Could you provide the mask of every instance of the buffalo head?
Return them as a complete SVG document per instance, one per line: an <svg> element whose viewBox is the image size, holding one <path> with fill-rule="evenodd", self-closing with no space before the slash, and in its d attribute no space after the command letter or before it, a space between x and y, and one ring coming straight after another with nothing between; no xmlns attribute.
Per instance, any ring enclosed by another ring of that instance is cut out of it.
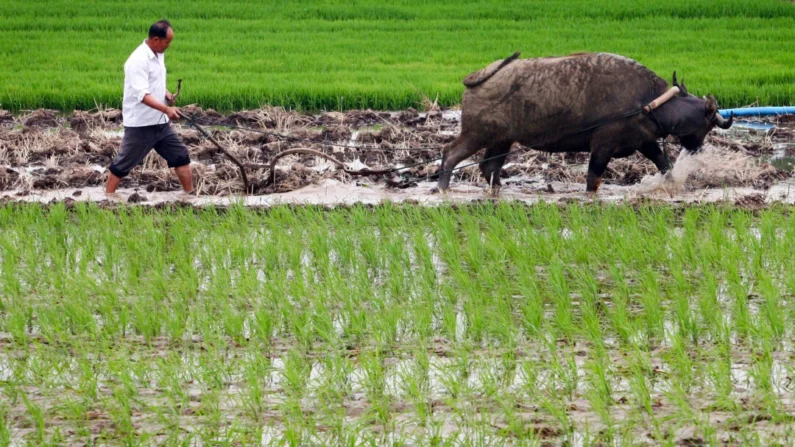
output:
<svg viewBox="0 0 795 447"><path fill-rule="evenodd" d="M728 120L718 113L718 104L715 98L710 94L705 98L700 98L689 94L684 83L678 84L675 71L673 77L673 86L679 87L680 93L668 103L668 107L661 109L660 123L665 130L679 139L683 147L691 151L700 150L706 135L716 126L726 130L733 125L733 113Z"/></svg>

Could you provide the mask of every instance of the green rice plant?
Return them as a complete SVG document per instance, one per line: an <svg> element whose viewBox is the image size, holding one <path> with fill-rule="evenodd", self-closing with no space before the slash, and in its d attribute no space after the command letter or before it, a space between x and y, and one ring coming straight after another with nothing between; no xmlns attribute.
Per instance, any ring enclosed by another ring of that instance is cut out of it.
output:
<svg viewBox="0 0 795 447"><path fill-rule="evenodd" d="M435 366L438 376L439 384L444 391L444 395L448 397L447 402L458 414L460 411L459 402L463 402L470 394L471 390L469 382L470 377L469 354L465 348L459 348L459 351L455 353L451 363L440 363Z"/></svg>
<svg viewBox="0 0 795 447"><path fill-rule="evenodd" d="M252 420L259 421L264 411L265 385L268 377L272 369L272 365L269 359L263 355L257 350L252 349L248 354L242 371L246 388L242 396L242 405Z"/></svg>
<svg viewBox="0 0 795 447"><path fill-rule="evenodd" d="M30 399L25 392L21 393L22 400L29 414L29 416L35 429L35 431L32 437L31 441L35 443L43 443L46 437L45 428L45 412L43 408L35 402Z"/></svg>
<svg viewBox="0 0 795 447"><path fill-rule="evenodd" d="M615 421L610 413L610 409L613 404L613 396L614 390L612 374L612 369L609 365L609 359L597 351L596 355L586 364L585 369L588 373L588 391L585 393L588 400L612 437Z"/></svg>
<svg viewBox="0 0 795 447"><path fill-rule="evenodd" d="M320 384L316 390L320 402L325 405L321 406L330 412L336 422L343 422L336 419L340 418L344 419L345 415L343 405L344 399L352 393L352 386L350 377L354 370L353 362L339 354L328 353L321 361L323 368L323 373L320 380ZM342 426L337 428L341 430Z"/></svg>
<svg viewBox="0 0 795 447"><path fill-rule="evenodd" d="M732 392L734 387L731 369L732 362L728 346L721 344L716 347L713 351L715 358L705 365L705 383L709 388L710 394L715 403L715 408L723 408L731 411L737 407L737 403L732 396Z"/></svg>
<svg viewBox="0 0 795 447"><path fill-rule="evenodd" d="M187 334L188 328L189 304L182 302L173 302L166 313L164 325L165 327L165 331L173 343L177 344L181 343L183 337Z"/></svg>
<svg viewBox="0 0 795 447"><path fill-rule="evenodd" d="M203 423L198 427L197 434L203 443L211 442L215 442L221 434L223 424L221 406L220 393L216 390L209 389L201 393L200 403L197 409L197 414L203 417Z"/></svg>
<svg viewBox="0 0 795 447"><path fill-rule="evenodd" d="M690 400L690 391L681 386L681 382L673 381L669 389L663 392L667 400L667 401L671 403L673 408L673 417L681 421L691 421L695 419L696 415L694 409L691 405Z"/></svg>
<svg viewBox="0 0 795 447"><path fill-rule="evenodd" d="M328 308L326 303L320 300L315 302L314 313L312 317L312 326L316 339L318 339L324 343L332 347L340 346L340 340L336 332L334 325L334 314L331 309Z"/></svg>
<svg viewBox="0 0 795 447"><path fill-rule="evenodd" d="M702 278L698 293L698 304L702 321L705 329L715 340L725 340L728 335L725 325L720 307L717 300L718 294L718 281L714 272L707 265L701 265L701 276Z"/></svg>
<svg viewBox="0 0 795 447"><path fill-rule="evenodd" d="M114 426L113 432L113 436L124 439L132 436L135 432L133 420L132 418L134 407L133 397L129 388L125 386L120 386L113 389L110 397L105 400L104 405Z"/></svg>
<svg viewBox="0 0 795 447"><path fill-rule="evenodd" d="M399 374L402 392L406 395L412 404L416 418L420 427L426 427L433 416L433 406L430 400L430 383L429 376L430 366L426 348L423 346L419 346L413 350L413 362L403 370Z"/></svg>
<svg viewBox="0 0 795 447"><path fill-rule="evenodd" d="M506 428L501 430L500 434L516 439L518 444L529 444L536 441L535 430L527 428L525 423L517 412L517 408L519 403L515 395L509 392L498 396L496 400L500 410L500 414L505 420Z"/></svg>
<svg viewBox="0 0 795 447"><path fill-rule="evenodd" d="M660 339L663 335L664 327L664 317L661 294L662 290L658 282L658 274L654 271L650 269L645 269L640 279L641 285L641 300L643 307L644 322L643 324L650 346L655 341Z"/></svg>
<svg viewBox="0 0 795 447"><path fill-rule="evenodd" d="M548 364L550 375L549 392L560 395L570 400L574 400L579 384L579 372L574 352L563 352L559 351L554 340L545 340L544 342L549 352L550 359Z"/></svg>
<svg viewBox="0 0 795 447"><path fill-rule="evenodd" d="M538 396L538 400L541 409L552 417L557 424L559 429L562 431L567 442L572 442L573 440L574 429L573 424L567 410L567 404L564 398L560 395L544 393L540 393Z"/></svg>
<svg viewBox="0 0 795 447"><path fill-rule="evenodd" d="M628 308L630 301L630 289L628 283L628 278L622 265L618 264L614 264L609 267L609 273L612 284L612 308L610 309L611 327L617 334L620 342L623 344L629 343L631 335L634 332L630 314Z"/></svg>
<svg viewBox="0 0 795 447"><path fill-rule="evenodd" d="M672 274L673 280L670 284L669 289L673 299L675 308L676 321L681 337L675 336L677 340L681 340L693 345L698 345L701 339L702 327L697 316L691 306L692 288L689 281L682 272L682 266L677 263L672 267Z"/></svg>
<svg viewBox="0 0 795 447"><path fill-rule="evenodd" d="M152 299L146 298L141 298L133 305L132 312L132 319L131 323L137 333L141 335L149 342L155 337L161 335L161 329L162 319L158 307Z"/></svg>
<svg viewBox="0 0 795 447"><path fill-rule="evenodd" d="M676 378L676 386L686 393L690 391L695 379L694 364L689 347L688 341L685 335L680 332L671 333L671 342L672 346L665 356L672 371L672 375Z"/></svg>
<svg viewBox="0 0 795 447"><path fill-rule="evenodd" d="M795 238L787 208L769 210L766 217L726 207L626 207L600 204L569 206L501 203L472 206L427 208L404 206L319 210L315 208L229 209L102 209L89 204L50 210L41 204L0 206L0 272L17 283L0 291L0 332L5 333L0 360L5 431L15 440L24 421L35 426L22 399L23 391L41 411L44 430L29 437L55 444L91 440L93 418L109 418L117 425L97 442L143 444L156 438L148 423L163 427L158 436L170 443L259 443L269 429L286 443L484 443L591 442L631 443L638 431L652 433L654 443L677 445L682 428L714 442L730 431L738 442L761 443L763 424L747 423L752 415L782 426L791 423L782 396L788 394L786 352L790 335L792 275L788 271L786 250L774 247ZM358 234L369 234L372 244L367 255L357 246ZM76 242L94 254L88 260L73 252ZM784 430L770 434L771 442L788 443ZM751 390L750 398L740 402L737 387ZM185 423L199 429L192 437L182 434ZM363 411L350 405L364 391ZM441 429L452 424L467 441ZM528 422L528 414L538 410L538 421ZM117 243L133 234L140 240ZM267 427L274 412L279 422Z"/></svg>
<svg viewBox="0 0 795 447"><path fill-rule="evenodd" d="M594 344L597 349L602 350L604 346L603 343L603 336L599 314L598 306L600 306L596 280L588 269L577 269L575 284L581 295L582 329L584 333L586 340Z"/></svg>
<svg viewBox="0 0 795 447"><path fill-rule="evenodd" d="M634 403L637 408L642 410L650 417L654 416L653 407L653 399L651 393L651 386L647 377L651 372L651 366L648 362L648 357L642 352L636 351L632 357L629 369L629 374L630 390L634 398Z"/></svg>
<svg viewBox="0 0 795 447"><path fill-rule="evenodd" d="M391 399L387 389L387 376L388 372L384 364L384 360L378 352L363 351L359 357L359 362L362 370L365 393L371 406L369 410L374 422L378 423L386 428L391 419L391 409L390 407Z"/></svg>
<svg viewBox="0 0 795 447"><path fill-rule="evenodd" d="M534 279L535 273L528 270L523 270L518 273L517 281L520 293L523 301L521 305L522 327L528 336L535 336L541 333L544 322L544 302L538 287L538 282Z"/></svg>
<svg viewBox="0 0 795 447"><path fill-rule="evenodd" d="M549 266L550 297L555 307L555 317L554 324L556 329L566 338L571 338L575 332L571 300L571 294L568 280L564 275L564 267L561 259L555 258Z"/></svg>
<svg viewBox="0 0 795 447"><path fill-rule="evenodd" d="M310 361L299 350L293 349L289 351L284 359L284 367L282 373L283 388L288 399L299 401L301 397L305 395L312 367Z"/></svg>
<svg viewBox="0 0 795 447"><path fill-rule="evenodd" d="M744 338L748 337L753 329L753 323L750 309L748 301L750 294L749 284L743 279L736 263L727 263L726 270L726 275L727 289L733 301L732 318L732 322L734 329L738 335ZM739 259L741 255L735 255L733 259Z"/></svg>
<svg viewBox="0 0 795 447"><path fill-rule="evenodd" d="M780 291L770 274L761 269L756 272L757 285L764 301L761 309L761 313L765 321L756 326L763 332L763 337L777 341L783 336L785 331L783 314L780 303Z"/></svg>
<svg viewBox="0 0 795 447"><path fill-rule="evenodd" d="M22 302L16 303L10 308L14 310L7 313L3 325L17 343L21 346L29 346L29 334L33 316L33 310L29 303Z"/></svg>

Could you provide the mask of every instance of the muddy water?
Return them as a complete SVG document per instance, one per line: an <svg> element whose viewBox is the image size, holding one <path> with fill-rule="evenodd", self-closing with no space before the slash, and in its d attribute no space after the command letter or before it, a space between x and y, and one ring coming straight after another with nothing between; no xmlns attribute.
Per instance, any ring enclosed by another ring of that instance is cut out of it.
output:
<svg viewBox="0 0 795 447"><path fill-rule="evenodd" d="M759 189L751 187L713 188L690 191L682 190L683 178L682 173L693 169L691 160L665 176L657 174L644 179L638 186L603 185L597 195L585 194L583 185L562 182L522 179L528 185L503 187L497 197L483 187L471 185L457 185L445 194L432 194L436 182L419 182L416 187L404 190L391 189L379 184L356 184L329 179L289 192L264 195L253 195L197 196L187 199L176 192L140 192L121 189L119 193L121 200L108 201L102 187L80 188L69 188L24 194L16 189L0 194L0 199L45 203L65 201L118 202L145 205L156 205L165 203L186 202L198 206L208 205L225 206L237 204L253 207L269 207L286 204L295 205L322 205L327 206L361 204L375 205L385 201L431 206L453 203L467 203L493 199L522 201L526 203L547 202L559 202L573 200L585 202L600 201L617 203L643 197L673 203L703 203L751 199L765 203L781 202L791 204L795 203L795 182L780 182L767 189Z"/></svg>
<svg viewBox="0 0 795 447"><path fill-rule="evenodd" d="M724 151L712 145L706 145L703 149L697 152L682 151L674 164L672 169L664 174L646 175L635 189L638 194L657 192L664 192L672 195L685 192L687 180L696 172L700 172L702 176L713 181L720 181L730 176L740 173L747 175L754 175L757 168L756 162L750 157L739 153Z"/></svg>
<svg viewBox="0 0 795 447"><path fill-rule="evenodd" d="M660 191L671 194L680 193L684 191L685 187L685 183L690 175L695 171L704 167L704 162L699 154L692 154L684 152L677 160L672 169L664 174L660 173L645 176L636 189L638 193L650 193Z"/></svg>

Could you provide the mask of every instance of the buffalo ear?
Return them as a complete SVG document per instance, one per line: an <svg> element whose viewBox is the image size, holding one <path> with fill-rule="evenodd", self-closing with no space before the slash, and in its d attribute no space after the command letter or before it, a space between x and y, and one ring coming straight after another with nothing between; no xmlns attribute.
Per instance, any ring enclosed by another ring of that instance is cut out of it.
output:
<svg viewBox="0 0 795 447"><path fill-rule="evenodd" d="M705 107L705 116L709 117L713 116L717 113L718 109L718 105L716 100L711 94L707 96Z"/></svg>
<svg viewBox="0 0 795 447"><path fill-rule="evenodd" d="M677 79L676 75L676 71L673 72L672 81L672 86L675 87L679 88L679 96L682 97L687 96L687 90L683 80L681 84L680 84Z"/></svg>

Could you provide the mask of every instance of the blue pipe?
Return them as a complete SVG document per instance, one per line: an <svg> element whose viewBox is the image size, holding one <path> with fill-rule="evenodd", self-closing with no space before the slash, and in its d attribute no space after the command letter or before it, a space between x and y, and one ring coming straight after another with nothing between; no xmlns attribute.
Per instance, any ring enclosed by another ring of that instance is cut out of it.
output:
<svg viewBox="0 0 795 447"><path fill-rule="evenodd" d="M719 112L724 118L728 118L731 112L736 116L767 116L776 115L795 114L795 106L787 106L783 107L754 107L718 110Z"/></svg>

